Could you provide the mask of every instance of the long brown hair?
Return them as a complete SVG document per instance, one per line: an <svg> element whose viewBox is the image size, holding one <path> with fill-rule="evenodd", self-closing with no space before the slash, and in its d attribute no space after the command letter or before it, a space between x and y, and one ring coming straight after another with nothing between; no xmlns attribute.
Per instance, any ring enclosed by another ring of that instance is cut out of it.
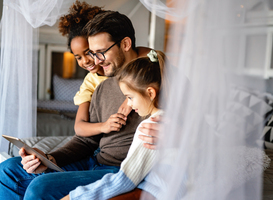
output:
<svg viewBox="0 0 273 200"><path fill-rule="evenodd" d="M156 91L156 96L153 102L154 106L159 109L159 97L162 92L162 83L164 82L164 78L163 74L165 69L165 55L164 53L160 51L156 51L158 60L157 62L152 62L149 57L141 57L133 60L125 66L119 70L117 77L118 81L121 82L125 83L129 88L139 93L143 96L146 97L146 88L150 86L154 88Z"/></svg>

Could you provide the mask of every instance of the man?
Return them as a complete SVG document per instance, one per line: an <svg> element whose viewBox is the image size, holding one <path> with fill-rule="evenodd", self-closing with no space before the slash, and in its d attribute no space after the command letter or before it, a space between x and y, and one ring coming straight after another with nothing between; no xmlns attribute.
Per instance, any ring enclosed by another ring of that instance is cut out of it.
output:
<svg viewBox="0 0 273 200"><path fill-rule="evenodd" d="M135 130L141 119L133 110L127 117L126 124L117 132L104 133L90 137L86 137L74 136L72 140L63 147L47 156L51 160L56 163L66 171L61 173L53 173L40 163L39 159L31 155L26 155L23 149L19 150L22 158L23 168L20 162L21 158L18 157L7 160L0 165L0 198L17 199L24 197L24 199L60 199L78 186L88 184L100 179L106 174L118 172L120 164L126 156L134 135ZM91 55L97 64L102 66L107 76L115 76L119 68L138 56L146 55L149 51L141 53L135 50L135 42L134 29L131 22L126 16L116 12L107 11L90 22L93 32L88 39L90 43ZM106 121L114 114L115 114L125 98L120 90L115 78L109 78L99 86L95 91L92 98L90 108L90 122L95 123L101 123ZM143 133L155 133L156 131L144 126ZM100 152L95 156L93 156L94 152L100 146ZM146 137L146 141L150 142L155 138ZM124 123L122 115L119 119L120 123ZM152 144L147 144L149 148L154 148ZM99 23L94 27L92 23Z"/></svg>

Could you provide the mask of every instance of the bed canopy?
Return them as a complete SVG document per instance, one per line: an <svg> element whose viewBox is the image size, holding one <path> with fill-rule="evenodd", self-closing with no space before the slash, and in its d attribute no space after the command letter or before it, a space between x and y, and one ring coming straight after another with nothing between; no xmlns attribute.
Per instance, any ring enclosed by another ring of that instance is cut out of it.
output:
<svg viewBox="0 0 273 200"><path fill-rule="evenodd" d="M241 39L241 34L247 31L247 27L243 26L245 13L249 9L256 5L262 6L266 15L268 1L248 0L172 0L165 2L157 0L141 0L142 4L153 13L165 19L170 25L169 33L172 37L168 41L166 53L171 63L169 67L173 73L166 73L170 82L169 95L164 104L165 115L163 120L158 147L160 153L152 173L152 178L156 178L162 193L160 199L261 199L261 193L262 169L266 166L261 144L257 142L259 137L256 133L262 130L263 117L270 109L255 92L250 93L240 85L248 86L247 76L239 70L240 59L236 52ZM38 28L44 25L52 26L61 15L67 12L73 0L4 0L1 27L0 89L0 133L20 137L30 137L35 135L37 94L37 64ZM1 151L6 151L8 144L0 137ZM266 85L260 84L259 90L264 91Z"/></svg>
<svg viewBox="0 0 273 200"><path fill-rule="evenodd" d="M67 11L73 1L59 0L43 0L39 1L35 0L26 0L22 1L12 0L4 0L3 5L3 13L1 23L1 49L0 72L0 94L0 122L0 126L1 134L11 135L21 138L35 136L36 130L37 80L37 64L39 39L38 36L38 28L44 25L53 26L59 17ZM1 138L0 140L1 148L0 146L1 151L7 151L8 147L8 143Z"/></svg>

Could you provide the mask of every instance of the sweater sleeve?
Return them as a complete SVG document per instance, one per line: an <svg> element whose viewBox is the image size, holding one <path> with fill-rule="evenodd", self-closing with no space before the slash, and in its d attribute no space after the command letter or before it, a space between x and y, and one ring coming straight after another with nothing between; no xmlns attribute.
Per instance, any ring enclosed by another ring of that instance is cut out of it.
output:
<svg viewBox="0 0 273 200"><path fill-rule="evenodd" d="M143 147L143 142L137 137L140 131L137 131L130 149L126 158L122 163L119 172L115 174L111 173L105 175L102 179L88 185L84 186L79 186L74 190L70 192L70 199L99 199L103 200L111 198L120 194L128 192L134 189L145 177L149 172L154 162L155 155L156 151Z"/></svg>

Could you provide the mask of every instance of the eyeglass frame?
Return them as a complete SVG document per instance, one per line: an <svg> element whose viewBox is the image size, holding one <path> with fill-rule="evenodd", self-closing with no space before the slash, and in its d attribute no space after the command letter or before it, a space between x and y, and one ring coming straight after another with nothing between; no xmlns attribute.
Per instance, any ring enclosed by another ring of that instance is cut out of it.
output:
<svg viewBox="0 0 273 200"><path fill-rule="evenodd" d="M90 51L88 53L91 57L94 61L96 56L100 61L105 61L106 59L104 54L108 51L114 46L120 42L122 41L122 39L116 42L107 49L105 51L101 52L93 53ZM105 60L101 60L97 55L98 54L102 54L102 55L104 59Z"/></svg>

